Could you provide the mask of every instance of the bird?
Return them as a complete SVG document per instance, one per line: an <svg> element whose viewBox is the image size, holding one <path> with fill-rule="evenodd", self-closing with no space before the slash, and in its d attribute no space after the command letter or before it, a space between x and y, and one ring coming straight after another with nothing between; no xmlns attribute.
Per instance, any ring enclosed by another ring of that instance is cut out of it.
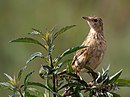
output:
<svg viewBox="0 0 130 97"><path fill-rule="evenodd" d="M85 39L81 45L82 46L88 46L85 48L83 48L77 51L76 52L72 60L71 66L72 64L72 70L73 68L74 72L78 73L85 70L86 71L88 72L89 71L85 69L85 66L87 66L91 68L93 70L97 68L102 61L106 51L107 47L107 45L103 30L103 21L100 17L94 16L83 16L85 17L81 17L88 23L90 30L88 34Z"/></svg>

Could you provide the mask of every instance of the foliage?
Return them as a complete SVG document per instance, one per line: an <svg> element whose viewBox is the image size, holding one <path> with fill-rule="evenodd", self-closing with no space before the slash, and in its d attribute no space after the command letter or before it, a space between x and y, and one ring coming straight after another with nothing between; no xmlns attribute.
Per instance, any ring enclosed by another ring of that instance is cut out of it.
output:
<svg viewBox="0 0 130 97"><path fill-rule="evenodd" d="M102 72L97 73L91 69L92 68L86 66L86 69L88 69L90 74L93 78L92 81L87 82L84 80L78 75L74 73L71 67L70 59L66 59L65 61L61 60L66 56L78 50L83 48L87 48L86 46L82 46L74 47L68 49L58 56L55 57L51 54L54 50L54 41L58 36L71 28L75 27L75 25L72 25L61 28L60 30L56 31L53 29L44 33L36 29L32 29L34 31L28 34L34 35L38 35L44 42L41 43L39 40L32 38L28 37L20 38L10 41L11 43L14 42L20 42L36 44L41 46L47 53L47 55L45 55L41 52L37 52L33 53L27 61L25 66L19 71L18 75L13 77L13 78L9 75L5 73L5 75L8 79L8 81L6 82L0 82L0 88L5 88L10 90L14 93L11 95L9 95L9 97L13 97L17 96L24 97L70 97L83 97L87 95L87 97L119 97L121 96L113 92L113 91L117 90L119 86L126 86L124 87L130 86L130 80L126 79L119 79L120 76L122 72L122 69L113 75L111 77L108 72L110 68L110 66L109 65L107 69L102 69ZM43 83L31 81L29 79L32 75L34 72L33 70L30 72L23 78L22 75L28 66L28 64L32 61L37 58L38 57L44 60L44 62L39 69L39 76L46 82L44 83ZM66 70L64 70L64 74L61 70L61 67L65 64L67 65ZM40 89L36 87L40 87L44 89L44 91L38 90ZM22 83L21 79L25 79Z"/></svg>

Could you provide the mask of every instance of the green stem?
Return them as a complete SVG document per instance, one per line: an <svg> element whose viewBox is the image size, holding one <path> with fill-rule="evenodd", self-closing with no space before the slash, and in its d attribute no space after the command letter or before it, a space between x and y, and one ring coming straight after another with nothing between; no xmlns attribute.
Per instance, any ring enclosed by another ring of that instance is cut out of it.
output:
<svg viewBox="0 0 130 97"><path fill-rule="evenodd" d="M56 83L55 74L53 72L53 79L52 77L53 83L53 91L56 92ZM50 64L52 68L54 68L52 60L52 55L49 53ZM56 94L53 94L53 97L56 97Z"/></svg>
<svg viewBox="0 0 130 97"><path fill-rule="evenodd" d="M24 97L22 94L21 90L19 90L20 96L20 97Z"/></svg>

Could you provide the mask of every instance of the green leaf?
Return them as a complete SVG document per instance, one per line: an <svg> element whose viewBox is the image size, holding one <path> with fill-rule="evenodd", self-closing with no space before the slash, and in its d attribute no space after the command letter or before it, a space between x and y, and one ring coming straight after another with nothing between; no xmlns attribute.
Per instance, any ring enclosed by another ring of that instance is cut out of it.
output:
<svg viewBox="0 0 130 97"><path fill-rule="evenodd" d="M9 75L5 73L3 74L12 82L15 80Z"/></svg>
<svg viewBox="0 0 130 97"><path fill-rule="evenodd" d="M104 82L102 83L107 83L109 79L108 74L108 70L109 72L110 64L105 71L102 67L102 73L98 72L98 77L96 78L96 82L99 83Z"/></svg>
<svg viewBox="0 0 130 97"><path fill-rule="evenodd" d="M7 82L0 82L0 88L6 88L12 90L15 88L13 85Z"/></svg>
<svg viewBox="0 0 130 97"><path fill-rule="evenodd" d="M32 28L33 32L27 33L33 35L38 35L42 34L42 32L34 28Z"/></svg>
<svg viewBox="0 0 130 97"><path fill-rule="evenodd" d="M55 73L56 75L61 67L62 67L63 63L62 62L57 65L55 71L56 69Z"/></svg>
<svg viewBox="0 0 130 97"><path fill-rule="evenodd" d="M34 31L27 34L35 35L39 35L40 33L36 31Z"/></svg>
<svg viewBox="0 0 130 97"><path fill-rule="evenodd" d="M102 81L102 77L100 72L98 72L98 76L95 81L98 83L100 83Z"/></svg>
<svg viewBox="0 0 130 97"><path fill-rule="evenodd" d="M130 87L130 79L117 79L115 83L116 83L117 86L124 87Z"/></svg>
<svg viewBox="0 0 130 97"><path fill-rule="evenodd" d="M38 82L28 82L28 85L36 86L44 88L48 90L53 91L51 90L46 86L45 85Z"/></svg>
<svg viewBox="0 0 130 97"><path fill-rule="evenodd" d="M68 30L71 28L75 27L77 25L69 25L71 26L67 26L62 28L54 34L54 39L58 37L59 35Z"/></svg>
<svg viewBox="0 0 130 97"><path fill-rule="evenodd" d="M8 95L8 97L23 97L22 93L21 95L15 90L14 90L12 95Z"/></svg>
<svg viewBox="0 0 130 97"><path fill-rule="evenodd" d="M55 70L51 67L47 65L42 65L43 69L45 70L48 75L53 73Z"/></svg>
<svg viewBox="0 0 130 97"><path fill-rule="evenodd" d="M72 65L71 64L67 64L67 68L66 66L67 70L67 73L71 73L75 70L72 69Z"/></svg>
<svg viewBox="0 0 130 97"><path fill-rule="evenodd" d="M10 84L15 85L16 85L16 82L15 75L13 79L10 75L9 75L5 73L4 74L9 80Z"/></svg>
<svg viewBox="0 0 130 97"><path fill-rule="evenodd" d="M109 82L112 83L113 83L118 79L121 74L123 70L122 68L120 71L119 71L109 78Z"/></svg>
<svg viewBox="0 0 130 97"><path fill-rule="evenodd" d="M42 64L41 67L39 70L39 74L42 79L44 79L46 77L48 77L44 75L46 75L46 71L44 70Z"/></svg>
<svg viewBox="0 0 130 97"><path fill-rule="evenodd" d="M49 47L52 43L52 33L48 31L42 36L42 38L47 44Z"/></svg>
<svg viewBox="0 0 130 97"><path fill-rule="evenodd" d="M28 84L29 77L34 73L34 71L30 71L32 72L29 72L26 76L24 80L24 91L26 91Z"/></svg>
<svg viewBox="0 0 130 97"><path fill-rule="evenodd" d="M39 72L40 77L44 79L44 78L49 77L49 75L53 73L53 72L56 70L51 67L47 65L41 65L41 69L40 67Z"/></svg>
<svg viewBox="0 0 130 97"><path fill-rule="evenodd" d="M36 86L44 88L55 94L59 97L63 97L61 96L55 92L45 85L42 84L38 82L28 82L28 85Z"/></svg>
<svg viewBox="0 0 130 97"><path fill-rule="evenodd" d="M31 57L26 61L26 65L27 64L33 60L38 57L42 58L46 61L47 61L43 54L40 52L35 52L35 53L31 55Z"/></svg>
<svg viewBox="0 0 130 97"><path fill-rule="evenodd" d="M8 95L8 97L16 97L17 95L17 93L13 93L13 95Z"/></svg>
<svg viewBox="0 0 130 97"><path fill-rule="evenodd" d="M112 92L109 93L113 95L112 97L122 97L120 95Z"/></svg>
<svg viewBox="0 0 130 97"><path fill-rule="evenodd" d="M107 66L109 67L102 73L102 80L104 80L108 78L108 74L109 68L111 66Z"/></svg>
<svg viewBox="0 0 130 97"><path fill-rule="evenodd" d="M44 95L43 92L42 92L39 90L35 88L30 88L32 87L26 89L30 90L29 91L33 92L38 95L41 96L39 95Z"/></svg>
<svg viewBox="0 0 130 97"><path fill-rule="evenodd" d="M88 46L76 46L78 47L73 47L66 50L55 60L58 61L59 61L65 56L75 52L78 50L83 49L81 48L86 48Z"/></svg>
<svg viewBox="0 0 130 97"><path fill-rule="evenodd" d="M24 83L27 83L29 78L34 72L35 71L31 71L31 72L27 74L24 80Z"/></svg>
<svg viewBox="0 0 130 97"><path fill-rule="evenodd" d="M67 59L69 60L65 60L65 61L60 63L57 65L55 70L57 71L54 73L58 73L60 69L61 69L63 65L72 61L72 59Z"/></svg>
<svg viewBox="0 0 130 97"><path fill-rule="evenodd" d="M33 95L28 92L26 92L24 96L27 97L38 97L34 95Z"/></svg>
<svg viewBox="0 0 130 97"><path fill-rule="evenodd" d="M108 76L103 80L103 84L108 84L109 82L109 76Z"/></svg>
<svg viewBox="0 0 130 97"><path fill-rule="evenodd" d="M77 93L79 94L79 97L84 97L82 93L81 92Z"/></svg>
<svg viewBox="0 0 130 97"><path fill-rule="evenodd" d="M20 70L18 74L18 81L22 80L21 79L21 77L24 71L27 67L28 66L25 66L21 69Z"/></svg>
<svg viewBox="0 0 130 97"><path fill-rule="evenodd" d="M105 71L102 67L102 76L105 77L108 75L108 72L110 68L110 66L109 64L106 70Z"/></svg>
<svg viewBox="0 0 130 97"><path fill-rule="evenodd" d="M32 38L25 37L23 38L18 38L14 40L10 41L11 42L21 42L30 43L37 44L41 46L47 50L47 48L37 40L36 40Z"/></svg>

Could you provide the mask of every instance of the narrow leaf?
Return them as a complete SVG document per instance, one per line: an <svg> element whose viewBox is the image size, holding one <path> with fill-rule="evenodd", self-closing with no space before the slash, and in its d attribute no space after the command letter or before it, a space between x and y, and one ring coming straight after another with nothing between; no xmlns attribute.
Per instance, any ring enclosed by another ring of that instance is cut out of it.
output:
<svg viewBox="0 0 130 97"><path fill-rule="evenodd" d="M53 73L53 72L56 70L51 67L47 65L42 65L43 69L45 70L48 75Z"/></svg>
<svg viewBox="0 0 130 97"><path fill-rule="evenodd" d="M46 60L46 59L42 53L40 52L35 52L35 53L31 55L31 57L26 61L26 65L27 64L33 60L38 57L42 58Z"/></svg>
<svg viewBox="0 0 130 97"><path fill-rule="evenodd" d="M122 97L120 95L112 92L110 92L113 96L111 97Z"/></svg>
<svg viewBox="0 0 130 97"><path fill-rule="evenodd" d="M118 79L121 74L123 70L122 68L120 71L119 71L109 78L109 82L112 83L113 83Z"/></svg>
<svg viewBox="0 0 130 97"><path fill-rule="evenodd" d="M117 86L126 87L130 87L130 79L117 79L115 83L116 83Z"/></svg>
<svg viewBox="0 0 130 97"><path fill-rule="evenodd" d="M44 88L48 90L50 90L48 87L38 82L28 82L28 85L36 86Z"/></svg>
<svg viewBox="0 0 130 97"><path fill-rule="evenodd" d="M27 33L33 35L38 35L42 34L42 32L34 28L32 28L33 32Z"/></svg>
<svg viewBox="0 0 130 97"><path fill-rule="evenodd" d="M9 75L5 73L4 74L12 83L13 79L10 75Z"/></svg>
<svg viewBox="0 0 130 97"><path fill-rule="evenodd" d="M38 82L28 82L28 85L36 86L44 88L48 90L54 94L55 94L59 97L63 97L61 96L49 88L45 85L42 84Z"/></svg>
<svg viewBox="0 0 130 97"><path fill-rule="evenodd" d="M59 63L56 67L56 73L58 73L60 69L61 69L63 65L72 61L72 59L67 59L69 60L65 60L64 62Z"/></svg>
<svg viewBox="0 0 130 97"><path fill-rule="evenodd" d="M41 46L46 49L46 47L37 40L36 40L32 38L24 37L25 38L20 38L10 41L11 42L21 42L30 43L37 44Z"/></svg>
<svg viewBox="0 0 130 97"><path fill-rule="evenodd" d="M67 64L67 73L72 73L73 72L72 65L71 64Z"/></svg>
<svg viewBox="0 0 130 97"><path fill-rule="evenodd" d="M54 34L54 39L58 37L59 35L68 30L71 28L75 27L77 25L69 25L71 26L67 26L62 28Z"/></svg>
<svg viewBox="0 0 130 97"><path fill-rule="evenodd" d="M35 71L31 71L31 72L27 74L24 80L24 83L27 83L28 79L34 72Z"/></svg>
<svg viewBox="0 0 130 97"><path fill-rule="evenodd" d="M102 81L102 77L100 72L98 72L98 75L95 81L98 83L100 83Z"/></svg>
<svg viewBox="0 0 130 97"><path fill-rule="evenodd" d="M77 47L73 47L66 50L55 60L59 61L65 56L75 52L78 50L83 49L81 48L86 48L88 46L79 46Z"/></svg>
<svg viewBox="0 0 130 97"><path fill-rule="evenodd" d="M23 96L28 97L38 97L34 95L33 95L28 92L25 92L27 93Z"/></svg>
<svg viewBox="0 0 130 97"><path fill-rule="evenodd" d="M40 33L43 33L39 30L34 28L31 29Z"/></svg>
<svg viewBox="0 0 130 97"><path fill-rule="evenodd" d="M36 31L34 31L27 34L35 35L39 35L40 33Z"/></svg>
<svg viewBox="0 0 130 97"><path fill-rule="evenodd" d="M18 80L19 82L24 71L27 67L28 66L25 66L21 69L20 70L18 74Z"/></svg>
<svg viewBox="0 0 130 97"><path fill-rule="evenodd" d="M7 82L0 82L0 88L7 88L13 90L15 87L11 84Z"/></svg>
<svg viewBox="0 0 130 97"><path fill-rule="evenodd" d="M46 76L46 71L44 70L42 64L40 70L39 68L39 73L40 77L44 79L45 76L46 78L45 74Z"/></svg>
<svg viewBox="0 0 130 97"><path fill-rule="evenodd" d="M81 92L77 93L79 94L79 97L84 97L82 93Z"/></svg>
<svg viewBox="0 0 130 97"><path fill-rule="evenodd" d="M28 88L29 91L33 92L38 95L44 95L43 92L42 92L39 90L35 88Z"/></svg>
<svg viewBox="0 0 130 97"><path fill-rule="evenodd" d="M110 63L105 71L102 67L102 75L104 75L105 74L106 76L106 72L107 74L110 68Z"/></svg>
<svg viewBox="0 0 130 97"><path fill-rule="evenodd" d="M26 91L28 83L29 78L34 72L35 71L31 71L31 72L27 74L24 80L24 91Z"/></svg>
<svg viewBox="0 0 130 97"><path fill-rule="evenodd" d="M48 44L50 43L50 41L51 33L47 31L42 37L44 41Z"/></svg>
<svg viewBox="0 0 130 97"><path fill-rule="evenodd" d="M103 70L102 68L102 81L107 83L108 79L109 81L108 73L110 66L109 64L106 70Z"/></svg>

